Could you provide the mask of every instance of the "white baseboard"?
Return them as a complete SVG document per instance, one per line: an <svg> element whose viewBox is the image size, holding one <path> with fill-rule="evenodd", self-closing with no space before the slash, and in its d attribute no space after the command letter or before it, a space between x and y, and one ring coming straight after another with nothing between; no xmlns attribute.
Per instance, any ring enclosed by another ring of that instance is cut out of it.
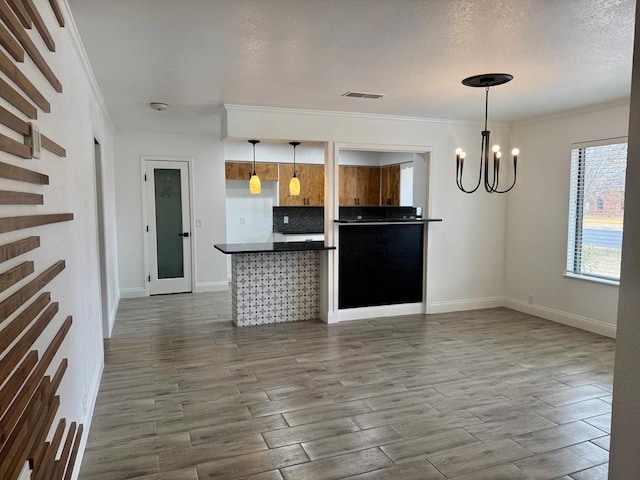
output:
<svg viewBox="0 0 640 480"><path fill-rule="evenodd" d="M366 319L384 317L417 314L421 314L425 313L425 307L424 303L412 303L410 304L403 304L356 308L342 309L337 311L337 321L340 322L354 320ZM330 321L327 323L334 323Z"/></svg>
<svg viewBox="0 0 640 480"><path fill-rule="evenodd" d="M225 281L220 282L206 282L196 283L194 293L208 292L219 291L224 291L230 289L230 283Z"/></svg>
<svg viewBox="0 0 640 480"><path fill-rule="evenodd" d="M120 288L120 298L124 299L129 298L137 298L146 296L146 291L144 287L136 287L132 288Z"/></svg>
<svg viewBox="0 0 640 480"><path fill-rule="evenodd" d="M87 405L84 414L84 418L82 422L83 426L83 431L80 445L78 451L77 457L74 468L72 479L77 480L79 475L90 429L94 411L100 386L102 376L104 369L104 356L96 370L91 388L87 395Z"/></svg>
<svg viewBox="0 0 640 480"><path fill-rule="evenodd" d="M429 309L428 313L433 314L461 311L490 308L495 308L504 306L504 297L487 297L481 298L455 300L449 301L431 302L429 305Z"/></svg>
<svg viewBox="0 0 640 480"><path fill-rule="evenodd" d="M509 298L505 298L504 306L508 308L526 313L567 325L595 333L612 338L616 338L616 326L608 323L555 309L538 305L532 305L520 300Z"/></svg>

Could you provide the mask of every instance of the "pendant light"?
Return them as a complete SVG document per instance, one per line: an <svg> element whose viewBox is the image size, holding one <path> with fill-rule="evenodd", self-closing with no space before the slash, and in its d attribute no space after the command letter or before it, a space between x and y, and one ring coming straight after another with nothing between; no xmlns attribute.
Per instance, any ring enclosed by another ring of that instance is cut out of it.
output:
<svg viewBox="0 0 640 480"><path fill-rule="evenodd" d="M261 141L257 140L249 140L247 141L253 145L253 172L250 179L249 185L249 189L251 194L261 194L261 183L260 179L256 173L255 164L255 145Z"/></svg>
<svg viewBox="0 0 640 480"><path fill-rule="evenodd" d="M289 191L291 196L296 196L300 194L300 182L296 175L295 151L297 146L300 145L300 142L289 142L289 144L293 146L294 151L293 160L293 175L290 181L289 186Z"/></svg>
<svg viewBox="0 0 640 480"><path fill-rule="evenodd" d="M484 129L481 133L482 137L480 167L478 181L475 187L471 189L465 189L462 182L463 174L464 160L467 154L460 148L455 149L456 163L456 182L459 189L465 193L473 193L479 188L484 179L484 187L487 192L492 193L508 193L515 185L517 177L517 159L520 152L516 147L512 151L514 176L512 184L504 190L500 190L498 186L500 173L500 160L502 153L498 145L492 146L493 158L493 167L490 167L489 153L490 137L490 132L487 128L489 88L507 83L513 79L513 75L501 73L487 74L475 75L462 80L462 84L466 86L485 89L485 108Z"/></svg>

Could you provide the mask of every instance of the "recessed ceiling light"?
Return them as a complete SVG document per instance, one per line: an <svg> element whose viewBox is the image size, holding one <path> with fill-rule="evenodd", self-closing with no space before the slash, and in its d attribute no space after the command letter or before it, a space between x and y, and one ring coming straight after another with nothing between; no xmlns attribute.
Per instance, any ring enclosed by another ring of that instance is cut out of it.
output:
<svg viewBox="0 0 640 480"><path fill-rule="evenodd" d="M169 105L165 103L159 102L151 102L149 105L151 109L159 111L163 111L168 109L169 107Z"/></svg>
<svg viewBox="0 0 640 480"><path fill-rule="evenodd" d="M357 98L374 99L378 99L383 98L386 94L358 92L350 91L349 91L345 93L341 96Z"/></svg>

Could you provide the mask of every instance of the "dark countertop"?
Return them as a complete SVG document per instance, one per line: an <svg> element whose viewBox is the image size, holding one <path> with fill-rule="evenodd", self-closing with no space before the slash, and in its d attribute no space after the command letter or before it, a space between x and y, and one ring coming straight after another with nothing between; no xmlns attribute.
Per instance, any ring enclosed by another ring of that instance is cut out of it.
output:
<svg viewBox="0 0 640 480"><path fill-rule="evenodd" d="M300 242L276 242L254 243L222 244L214 244L215 248L225 254L261 253L278 253L304 251L314 251L335 250L337 247L326 246L323 241L302 241Z"/></svg>
<svg viewBox="0 0 640 480"><path fill-rule="evenodd" d="M408 218L362 218L360 219L337 219L333 221L336 223L348 224L371 223L400 224L405 223L418 223L441 222L443 219L430 219Z"/></svg>

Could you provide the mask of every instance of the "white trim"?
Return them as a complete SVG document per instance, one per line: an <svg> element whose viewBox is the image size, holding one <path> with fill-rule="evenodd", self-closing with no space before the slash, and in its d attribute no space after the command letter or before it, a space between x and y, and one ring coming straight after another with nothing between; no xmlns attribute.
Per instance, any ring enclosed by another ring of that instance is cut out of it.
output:
<svg viewBox="0 0 640 480"><path fill-rule="evenodd" d="M137 298L148 296L147 290L143 287L135 287L131 288L120 288L120 299Z"/></svg>
<svg viewBox="0 0 640 480"><path fill-rule="evenodd" d="M586 114L623 106L629 107L630 103L630 99L628 98L619 99L607 102L571 109L564 110L560 112L537 116L515 121L509 124L513 126L524 126L535 123L547 122L551 120L560 119L581 114Z"/></svg>
<svg viewBox="0 0 640 480"><path fill-rule="evenodd" d="M559 323L595 333L612 338L616 338L616 325L612 324L551 308L538 305L532 305L520 300L509 298L504 298L504 306L508 308L526 313Z"/></svg>
<svg viewBox="0 0 640 480"><path fill-rule="evenodd" d="M475 121L431 118L403 116L340 111L302 109L278 107L272 107L232 104L223 104L225 111L243 111L263 113L290 114L299 115L322 116L340 117L376 120L427 123L432 123L452 125L483 125L482 121ZM492 122L492 127L506 127L509 123Z"/></svg>
<svg viewBox="0 0 640 480"><path fill-rule="evenodd" d="M446 301L432 302L429 305L429 313L432 314L481 309L504 307L504 297L486 297L484 298L466 299Z"/></svg>
<svg viewBox="0 0 640 480"><path fill-rule="evenodd" d="M80 63L87 77L91 89L96 98L112 134L116 132L115 126L111 117L104 98L97 81L92 68L85 48L80 35L72 13L67 0L63 0L60 4L66 27L62 30L66 31Z"/></svg>
<svg viewBox="0 0 640 480"><path fill-rule="evenodd" d="M226 291L230 289L230 281L223 281L221 282L201 282L195 284L194 293L208 292L221 291Z"/></svg>
<svg viewBox="0 0 640 480"><path fill-rule="evenodd" d="M619 280L608 279L604 278L578 274L570 272L567 272L562 275L567 278L585 281L619 287L620 283Z"/></svg>
<svg viewBox="0 0 640 480"><path fill-rule="evenodd" d="M94 380L90 390L87 394L87 403L85 412L84 410L83 428L83 432L80 445L78 451L73 473L72 478L77 479L79 475L80 469L85 451L90 430L100 385L104 369L104 354L100 363L94 375Z"/></svg>
<svg viewBox="0 0 640 480"><path fill-rule="evenodd" d="M425 304L421 302L419 303L402 304L368 307L344 309L338 310L337 317L339 322L374 318L406 315L419 314L425 314Z"/></svg>

